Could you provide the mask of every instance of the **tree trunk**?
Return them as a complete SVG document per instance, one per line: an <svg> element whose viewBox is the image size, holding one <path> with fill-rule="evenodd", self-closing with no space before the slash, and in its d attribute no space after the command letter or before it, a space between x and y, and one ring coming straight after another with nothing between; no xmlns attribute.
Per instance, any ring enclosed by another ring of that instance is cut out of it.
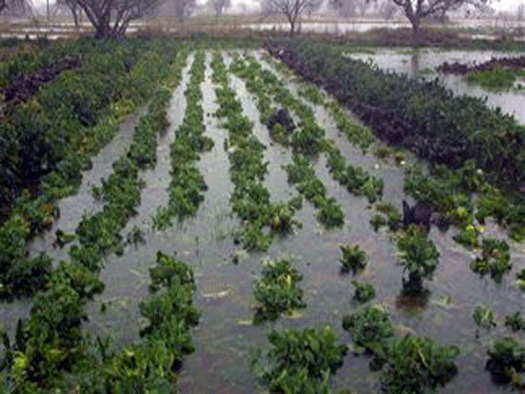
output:
<svg viewBox="0 0 525 394"><path fill-rule="evenodd" d="M79 17L77 13L77 9L76 4L71 10L74 20L74 25L77 30L79 29Z"/></svg>
<svg viewBox="0 0 525 394"><path fill-rule="evenodd" d="M97 24L96 26L95 39L103 39L109 37L111 34L111 29L109 23L109 18L104 16L99 19Z"/></svg>
<svg viewBox="0 0 525 394"><path fill-rule="evenodd" d="M417 16L415 16L412 20L412 43L414 48L418 48L419 47L421 43L420 30L420 25L421 19Z"/></svg>
<svg viewBox="0 0 525 394"><path fill-rule="evenodd" d="M293 38L295 33L295 21L293 20L291 20L289 21L290 25L290 38Z"/></svg>

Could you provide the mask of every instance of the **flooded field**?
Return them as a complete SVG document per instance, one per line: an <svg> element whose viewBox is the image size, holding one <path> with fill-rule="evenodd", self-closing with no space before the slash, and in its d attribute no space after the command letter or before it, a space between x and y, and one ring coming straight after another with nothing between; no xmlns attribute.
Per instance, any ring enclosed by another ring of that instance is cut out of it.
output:
<svg viewBox="0 0 525 394"><path fill-rule="evenodd" d="M419 77L431 80L437 78L447 87L451 89L455 94L460 95L464 94L487 99L487 104L493 108L500 107L503 111L516 117L521 124L525 124L525 90L515 90L508 92L501 92L495 93L467 83L464 78L452 75L444 75L437 72L436 68L444 62L452 63L456 62L464 64L478 64L488 61L493 58L512 57L521 56L525 53L493 51L472 51L429 49L423 49L416 51L410 49L398 50L384 48L380 49L373 49L368 54L348 53L349 57L373 63L382 69L398 73L406 74L412 77Z"/></svg>
<svg viewBox="0 0 525 394"><path fill-rule="evenodd" d="M305 200L295 216L303 225L292 234L274 238L270 249L265 253L241 250L233 241L241 222L231 210L230 197L234 188L230 178L226 131L215 114L219 106L216 99L217 84L212 81L212 51L206 51L205 80L200 86L203 96L205 135L214 141L214 149L201 153L197 165L208 187L197 214L162 231L154 229L152 219L158 207L167 205L170 177L170 145L177 137L175 132L181 124L186 105L185 92L195 54L189 56L180 85L173 93L167 114L170 125L166 133L158 138L156 168L139 173L145 184L136 216L130 219L123 233L127 234L135 225L144 233L145 244L127 247L123 255L107 257L101 277L106 289L88 304L89 321L83 325L92 334L110 334L119 346L137 340L143 326L138 307L141 301L148 299L148 270L154 262L157 250L172 254L191 265L195 274L197 289L195 304L203 314L193 336L196 351L185 358L178 385L182 393L228 393L235 394L263 392L250 368L255 349L267 347L267 335L272 328L292 327L296 328L333 326L341 343L351 343L350 335L341 328L342 315L358 310L359 304L353 300L352 275L341 275L340 246L358 244L370 258L366 270L355 277L372 284L377 292L374 302L384 306L400 332L429 336L441 345L455 344L462 351L457 360L458 374L441 392L448 393L493 393L510 391L504 386L494 385L485 367L490 336L505 330L502 323L490 332L481 330L478 338L472 316L473 309L480 304L492 306L498 319L522 309L524 294L511 283L514 273L525 267L525 250L522 244L511 242L513 271L500 284L471 272L468 264L477 256L451 239L456 231L453 227L443 233L433 226L429 235L440 252L440 263L432 281L425 283L431 295L426 301L416 302L401 295L403 269L397 263L396 249L387 230L374 231L369 222L374 212L366 198L354 196L331 177L324 154L314 160L315 175L326 187L328 196L337 199L345 216L342 228L325 229L317 220L314 205ZM59 202L61 217L49 232L35 239L30 246L30 252L46 251L57 261L67 258L67 250L53 247L55 229L73 233L85 214L93 214L102 208L90 193L110 172L112 162L128 149L139 112L122 125L119 133L93 160L93 168L85 173L78 193ZM293 95L312 108L317 121L350 165L361 167L384 182L383 201L391 202L400 210L403 199L413 201L403 193L404 167L418 160L405 151L403 165L368 154L364 154L339 133L336 122L324 106L312 104L298 94L302 86L296 79L284 75L262 57L260 52L250 52L262 66L284 80ZM254 325L253 281L260 275L262 260L269 259L290 259L304 278L300 283L307 306L298 316L278 318L277 322ZM255 97L248 92L245 81L229 72L229 85L241 103L243 112L254 125L253 134L266 147L263 160L268 162L268 176L264 182L273 202L288 200L298 193L288 182L284 167L292 161L292 150L273 142L261 120ZM495 56L492 52L424 51L417 53L374 49L374 53L347 55L376 63L379 67L414 76L437 77L433 70L444 61L481 62ZM368 371L368 358L349 353L333 381L333 388L346 388L364 393L377 391L377 376ZM467 85L459 77L438 77L457 94L487 96L487 103L515 116L525 125L524 95L518 92L495 94ZM2 319L11 333L15 330L16 318L28 314L29 301L0 305ZM498 238L507 238L495 223L488 223L486 233ZM227 66L232 65L234 54L222 51Z"/></svg>

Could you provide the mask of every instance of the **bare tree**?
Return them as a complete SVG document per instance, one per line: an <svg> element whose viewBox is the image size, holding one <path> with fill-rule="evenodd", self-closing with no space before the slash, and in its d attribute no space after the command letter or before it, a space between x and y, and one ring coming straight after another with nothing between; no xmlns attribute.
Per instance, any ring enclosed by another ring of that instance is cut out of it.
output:
<svg viewBox="0 0 525 394"><path fill-rule="evenodd" d="M31 2L28 0L0 0L0 14L4 13L8 13L11 15L26 15L30 14L31 10Z"/></svg>
<svg viewBox="0 0 525 394"><path fill-rule="evenodd" d="M299 16L305 12L313 12L321 7L323 0L261 0L261 7L264 14L268 15L273 14L283 14L287 19L290 25L290 37L294 36L296 24Z"/></svg>
<svg viewBox="0 0 525 394"><path fill-rule="evenodd" d="M79 24L82 13L82 9L79 5L77 1L78 0L56 0L55 7L55 13L61 10L65 9L70 12L73 17L75 26L77 29L79 26Z"/></svg>
<svg viewBox="0 0 525 394"><path fill-rule="evenodd" d="M423 19L432 15L439 14L443 15L446 11L459 8L461 5L470 4L476 6L485 4L490 0L392 0L397 6L401 7L405 15L409 20L412 25L413 35L413 42L414 46L418 46L420 43L420 26Z"/></svg>
<svg viewBox="0 0 525 394"><path fill-rule="evenodd" d="M229 0L209 0L208 4L212 7L215 13L216 17L218 17L227 9L231 6L231 1Z"/></svg>
<svg viewBox="0 0 525 394"><path fill-rule="evenodd" d="M170 9L173 13L179 20L182 25L185 19L191 15L194 11L196 6L196 0L169 0L168 6L169 4Z"/></svg>
<svg viewBox="0 0 525 394"><path fill-rule="evenodd" d="M84 12L95 29L95 37L99 39L109 37L119 38L123 37L130 22L143 16L159 5L164 0L74 0Z"/></svg>

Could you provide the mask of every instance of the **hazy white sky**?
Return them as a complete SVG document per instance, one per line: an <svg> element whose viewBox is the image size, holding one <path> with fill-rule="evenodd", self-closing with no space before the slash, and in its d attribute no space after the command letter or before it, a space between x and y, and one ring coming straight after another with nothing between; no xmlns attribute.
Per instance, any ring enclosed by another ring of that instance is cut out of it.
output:
<svg viewBox="0 0 525 394"><path fill-rule="evenodd" d="M525 0L491 0L493 6L496 10L507 11L511 11L516 10L519 4L524 3L525 5ZM233 5L236 5L242 3L246 4L250 9L258 7L259 0L231 0ZM47 0L33 0L34 4L38 6L45 5ZM206 3L206 0L197 0L198 3ZM50 3L53 3L57 0L49 0Z"/></svg>

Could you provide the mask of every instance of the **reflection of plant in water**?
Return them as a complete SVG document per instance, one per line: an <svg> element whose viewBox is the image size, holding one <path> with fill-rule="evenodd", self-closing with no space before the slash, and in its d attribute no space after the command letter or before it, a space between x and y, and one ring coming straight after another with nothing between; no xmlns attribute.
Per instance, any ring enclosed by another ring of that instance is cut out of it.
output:
<svg viewBox="0 0 525 394"><path fill-rule="evenodd" d="M302 276L292 265L288 260L282 260L276 261L270 260L263 263L262 275L260 279L254 282L253 290L255 299L257 301L255 322L259 322L268 319L273 320L277 319L281 313L288 313L298 308L304 308L306 305L303 300L303 290L297 287L297 283L302 280Z"/></svg>
<svg viewBox="0 0 525 394"><path fill-rule="evenodd" d="M309 394L330 393L329 376L335 373L342 366L344 357L347 351L347 346L338 344L336 335L331 327L327 326L323 329L317 330L310 328L300 331L286 328L283 332L273 331L269 334L268 338L272 347L268 350L264 356L257 355L253 365L255 371L262 381L268 388L270 393L294 393Z"/></svg>

